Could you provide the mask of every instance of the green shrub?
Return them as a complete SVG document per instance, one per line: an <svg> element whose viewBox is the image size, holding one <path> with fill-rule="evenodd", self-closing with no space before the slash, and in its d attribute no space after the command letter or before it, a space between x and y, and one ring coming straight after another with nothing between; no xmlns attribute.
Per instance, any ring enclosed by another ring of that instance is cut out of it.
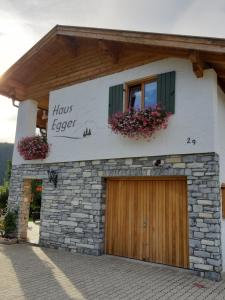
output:
<svg viewBox="0 0 225 300"><path fill-rule="evenodd" d="M7 161L7 165L5 174L4 183L1 187L0 185L0 209L5 209L7 207L7 203L9 192L9 182L11 175L12 163L11 161Z"/></svg>
<svg viewBox="0 0 225 300"><path fill-rule="evenodd" d="M0 186L0 209L2 209L6 208L7 204L8 196L9 192L9 188L7 183L6 183L2 186Z"/></svg>
<svg viewBox="0 0 225 300"><path fill-rule="evenodd" d="M4 220L2 216L0 219L0 236L3 236L4 234Z"/></svg>
<svg viewBox="0 0 225 300"><path fill-rule="evenodd" d="M15 237L16 228L17 222L17 214L14 212L9 212L5 215L3 223L4 229L4 236L7 237Z"/></svg>

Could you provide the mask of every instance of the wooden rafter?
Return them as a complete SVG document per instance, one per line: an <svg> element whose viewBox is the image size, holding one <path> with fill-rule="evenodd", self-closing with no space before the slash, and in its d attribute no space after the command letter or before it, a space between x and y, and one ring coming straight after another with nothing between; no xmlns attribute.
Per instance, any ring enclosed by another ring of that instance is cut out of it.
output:
<svg viewBox="0 0 225 300"><path fill-rule="evenodd" d="M195 74L197 78L199 78L203 77L204 69L204 63L201 58L200 55L201 54L197 51L191 51L189 58L192 63L193 71Z"/></svg>

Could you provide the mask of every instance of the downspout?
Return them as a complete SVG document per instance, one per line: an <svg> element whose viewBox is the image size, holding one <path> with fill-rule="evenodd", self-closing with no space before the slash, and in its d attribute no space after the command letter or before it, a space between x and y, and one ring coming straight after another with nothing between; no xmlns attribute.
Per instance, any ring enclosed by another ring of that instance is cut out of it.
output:
<svg viewBox="0 0 225 300"><path fill-rule="evenodd" d="M11 89L9 98L10 97L11 98L13 106L18 108L20 106L15 103L16 99L15 94L15 89L13 88L14 89Z"/></svg>
<svg viewBox="0 0 225 300"><path fill-rule="evenodd" d="M11 98L13 106L18 108L20 106L15 103L16 100L13 98Z"/></svg>

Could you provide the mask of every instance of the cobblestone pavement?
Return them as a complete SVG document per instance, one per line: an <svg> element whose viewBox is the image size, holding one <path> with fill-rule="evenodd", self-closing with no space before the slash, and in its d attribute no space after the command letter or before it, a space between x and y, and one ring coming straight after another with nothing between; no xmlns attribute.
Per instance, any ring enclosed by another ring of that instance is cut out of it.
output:
<svg viewBox="0 0 225 300"><path fill-rule="evenodd" d="M181 300L186 299L191 300L202 299L225 299L225 280L217 283L202 279L184 270L121 258L110 256L101 256L97 257L70 253L64 251L41 248L24 244L10 245L0 245L0 300L17 299L48 299L64 299L102 299L106 300L125 299L139 300L149 299L153 300L160 299L177 299Z"/></svg>

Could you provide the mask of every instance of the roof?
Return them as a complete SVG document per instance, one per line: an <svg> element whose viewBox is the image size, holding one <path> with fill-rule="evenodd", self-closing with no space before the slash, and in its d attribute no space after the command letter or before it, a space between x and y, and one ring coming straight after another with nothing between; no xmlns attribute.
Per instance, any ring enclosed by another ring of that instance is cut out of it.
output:
<svg viewBox="0 0 225 300"><path fill-rule="evenodd" d="M217 38L143 32L81 27L56 25L53 29L36 44L22 57L4 73L0 80L0 94L20 100L31 99L38 101L40 108L48 108L48 97L50 91L58 88L110 74L146 63L169 57L176 57L188 59L193 63L193 70L197 77L203 77L204 69L212 68L218 73L218 82L225 91L225 39Z"/></svg>

